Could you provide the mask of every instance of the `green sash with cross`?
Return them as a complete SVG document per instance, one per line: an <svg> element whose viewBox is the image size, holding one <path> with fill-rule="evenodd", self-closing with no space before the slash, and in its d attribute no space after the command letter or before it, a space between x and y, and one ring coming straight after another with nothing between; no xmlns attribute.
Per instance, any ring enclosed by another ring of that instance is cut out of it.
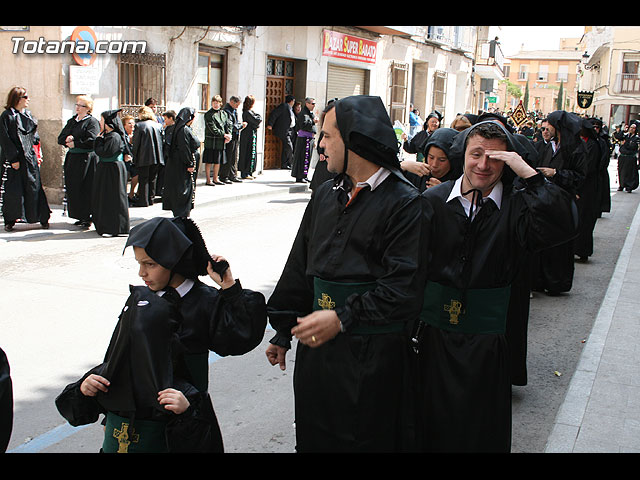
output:
<svg viewBox="0 0 640 480"><path fill-rule="evenodd" d="M314 300L313 311L325 309L333 310L337 307L344 306L348 297L353 294L361 295L376 288L376 282L348 283L329 281L314 277ZM378 325L357 325L350 329L345 333L363 335L389 333L402 332L404 328L404 323L395 322L393 323Z"/></svg>
<svg viewBox="0 0 640 480"><path fill-rule="evenodd" d="M109 411L106 416L105 434L102 449L103 453L163 453L167 452L167 447L165 437L165 422L159 421L136 419L133 427L128 418L119 416Z"/></svg>
<svg viewBox="0 0 640 480"><path fill-rule="evenodd" d="M486 334L504 334L506 330L506 322L511 286L483 289L467 289L464 293L464 299L462 290L430 281L426 284L422 311L420 317L421 321L429 325L445 330L463 333Z"/></svg>

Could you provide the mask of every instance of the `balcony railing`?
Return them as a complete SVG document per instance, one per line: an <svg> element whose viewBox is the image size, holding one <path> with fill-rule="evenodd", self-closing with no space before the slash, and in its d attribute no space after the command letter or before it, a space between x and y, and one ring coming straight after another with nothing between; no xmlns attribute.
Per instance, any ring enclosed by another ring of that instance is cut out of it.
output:
<svg viewBox="0 0 640 480"><path fill-rule="evenodd" d="M640 74L617 74L615 86L614 93L623 93L640 94Z"/></svg>

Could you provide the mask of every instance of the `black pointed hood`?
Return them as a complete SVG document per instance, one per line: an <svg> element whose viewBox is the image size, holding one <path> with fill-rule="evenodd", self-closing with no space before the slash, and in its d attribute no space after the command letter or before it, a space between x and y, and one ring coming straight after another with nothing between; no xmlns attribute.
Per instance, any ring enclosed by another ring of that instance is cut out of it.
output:
<svg viewBox="0 0 640 480"><path fill-rule="evenodd" d="M338 100L335 103L336 120L343 140L347 149L380 166L394 170L399 170L400 166L398 158L398 141L389 116L380 97L362 95L346 97Z"/></svg>
<svg viewBox="0 0 640 480"><path fill-rule="evenodd" d="M184 217L167 218L161 217L156 217L132 228L126 243L125 248L132 246L143 248L152 259L165 268L188 278L196 278L207 274L207 268L208 262L214 263L209 254L201 234L197 226L190 218Z"/></svg>

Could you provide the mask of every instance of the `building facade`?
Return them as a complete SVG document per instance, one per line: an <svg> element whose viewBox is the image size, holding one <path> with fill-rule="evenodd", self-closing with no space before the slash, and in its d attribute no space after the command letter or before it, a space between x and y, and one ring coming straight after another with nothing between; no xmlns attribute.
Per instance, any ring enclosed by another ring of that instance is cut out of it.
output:
<svg viewBox="0 0 640 480"><path fill-rule="evenodd" d="M198 113L194 129L200 140L204 138L202 117L210 107L211 96L220 94L226 102L232 94L241 98L251 94L257 99L253 109L265 119L258 133L258 169L279 168L279 143L265 126L269 113L290 93L303 103L305 97L315 97L318 115L328 99L356 94L380 95L392 119L408 126L409 105L419 110L423 119L435 109L444 115L443 125L448 125L457 114L474 110L474 53L477 46L477 27L380 26L26 26L22 27L0 27L0 61L5 68L0 80L0 94L5 95L13 86L20 85L29 90L30 109L38 120L44 158L41 169L44 186L51 203L60 204L64 194L62 167L65 149L57 144L57 136L68 119L73 115L76 95L88 93L94 100L93 116L98 117L103 110L122 108L123 112L135 114L148 97L158 100L160 111L194 107ZM80 48L89 44L93 51Z"/></svg>
<svg viewBox="0 0 640 480"><path fill-rule="evenodd" d="M583 41L584 49L584 59L580 69L580 89L593 95L591 104L585 109L585 113L603 119L612 132L614 125L627 124L633 120L640 120L640 26L587 26Z"/></svg>
<svg viewBox="0 0 640 480"><path fill-rule="evenodd" d="M511 83L519 86L523 96L528 88L528 104L523 106L529 112L535 111L547 114L556 110L577 111L578 67L581 62L582 53L576 46L565 49L550 50L521 51L516 55L509 57L509 66L507 78ZM511 99L507 102L510 108L515 107L520 99ZM558 101L560 94L562 98Z"/></svg>

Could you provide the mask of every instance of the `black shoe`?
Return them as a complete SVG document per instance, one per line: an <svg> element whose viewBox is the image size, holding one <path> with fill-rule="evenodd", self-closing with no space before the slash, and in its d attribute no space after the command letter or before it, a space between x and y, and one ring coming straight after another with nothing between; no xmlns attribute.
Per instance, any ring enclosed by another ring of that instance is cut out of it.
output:
<svg viewBox="0 0 640 480"><path fill-rule="evenodd" d="M236 177L237 178L232 178L230 181L234 183L242 183L242 180Z"/></svg>
<svg viewBox="0 0 640 480"><path fill-rule="evenodd" d="M6 225L4 227L5 231L9 232L13 231L14 227L14 224L4 224Z"/></svg>
<svg viewBox="0 0 640 480"><path fill-rule="evenodd" d="M216 185L225 185L225 183L218 181L217 181L212 182Z"/></svg>
<svg viewBox="0 0 640 480"><path fill-rule="evenodd" d="M234 183L230 180L226 179L225 180L221 180L222 183L226 184L230 184Z"/></svg>
<svg viewBox="0 0 640 480"><path fill-rule="evenodd" d="M47 222L41 222L41 225L42 229L49 229L49 223Z"/></svg>

